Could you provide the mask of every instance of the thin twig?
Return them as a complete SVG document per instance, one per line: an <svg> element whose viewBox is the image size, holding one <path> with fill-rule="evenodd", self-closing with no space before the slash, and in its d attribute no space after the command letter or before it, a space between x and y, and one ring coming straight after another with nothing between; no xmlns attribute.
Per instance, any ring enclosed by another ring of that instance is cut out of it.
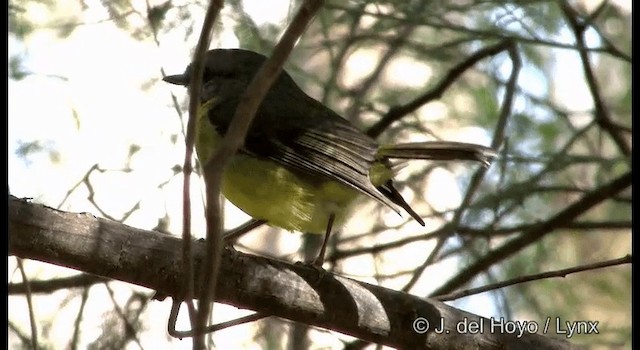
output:
<svg viewBox="0 0 640 350"><path fill-rule="evenodd" d="M503 288L509 286L533 281L543 279L559 277L565 277L570 274L624 264L631 264L632 259L631 255L623 256L625 257L595 263L587 264L569 268L530 275L517 277L509 280L480 287L442 295L434 297L434 299L442 301L449 301L489 291Z"/></svg>
<svg viewBox="0 0 640 350"><path fill-rule="evenodd" d="M23 262L23 258L16 258L18 266L26 290L25 296L27 303L29 319L30 323L31 335L31 346L33 350L38 349L38 334L37 327L33 305L32 300L32 296L30 287L29 280L24 270Z"/></svg>
<svg viewBox="0 0 640 350"><path fill-rule="evenodd" d="M505 95L491 145L491 148L498 150L504 141L507 123L512 113L512 109L519 73L522 66L521 59L515 42L510 40L505 40L500 46L504 45L508 52L512 63L512 67L511 74L505 89ZM459 210L456 210L452 222L458 227L463 214L471 201L487 170L486 168L480 167L474 174L471 179L466 193Z"/></svg>
<svg viewBox="0 0 640 350"><path fill-rule="evenodd" d="M261 226L266 223L266 220L251 219L239 226L225 233L224 238L225 243L229 244L234 242L242 236L247 233Z"/></svg>
<svg viewBox="0 0 640 350"><path fill-rule="evenodd" d="M351 13L354 12L362 12L366 15L371 16L375 18L396 21L405 24L408 22L435 29L446 30L461 34L468 35L476 40L481 39L511 39L523 44L528 44L562 49L577 50L575 45L549 40L528 37L513 31L508 31L501 28L493 29L482 29L472 28L467 24L457 24L440 20L439 22L427 21L422 17L413 18L399 17L391 12L387 13L375 12L352 8L342 5L336 2L327 5L328 9L340 10ZM600 53L607 54L625 61L632 64L632 57L611 45L606 45L601 47L587 48L588 52Z"/></svg>
<svg viewBox="0 0 640 350"><path fill-rule="evenodd" d="M442 80L433 88L408 103L404 105L392 107L382 118L367 131L368 135L374 138L378 136L394 122L413 112L427 103L439 97L467 70L484 58L495 55L505 50L515 44L510 40L504 40L497 44L484 48L474 53L464 61L449 70Z"/></svg>
<svg viewBox="0 0 640 350"><path fill-rule="evenodd" d="M203 333L209 333L218 331L227 328L247 323L256 321L264 318L269 317L269 315L260 313L255 313L250 315L234 319L230 321L223 322L206 327ZM178 306L173 305L170 314L169 322L170 328L169 326L168 330L173 337L181 339L186 338L193 337L197 334L192 330L184 331L179 331L175 329L176 322L179 311L179 303Z"/></svg>
<svg viewBox="0 0 640 350"><path fill-rule="evenodd" d="M81 297L81 303L75 321L74 320L73 334L72 338L70 342L69 348L73 349L77 349L78 347L80 331L80 325L82 321L83 315L88 298L88 294L90 287L86 286L83 290Z"/></svg>
<svg viewBox="0 0 640 350"><path fill-rule="evenodd" d="M199 298L198 329L203 329L209 313L210 303L214 298L215 286L218 275L218 269L222 253L222 221L219 197L222 173L237 149L243 144L247 132L259 105L274 81L280 73L285 62L297 41L322 5L324 1L316 0L306 0L300 7L296 15L275 47L271 56L261 67L241 97L240 102L227 132L219 147L209 160L205 160L204 171L204 177L206 185L207 208L206 212L207 224L207 252L202 271L202 287Z"/></svg>
<svg viewBox="0 0 640 350"><path fill-rule="evenodd" d="M353 119L357 112L358 108L366 99L365 97L374 85L380 78L380 76L384 70L389 64L394 56L398 54L406 39L416 30L416 24L406 24L401 28L397 28L398 32L394 39L388 42L385 52L383 53L376 66L369 76L353 90L351 100L353 103L348 109L345 115L347 119Z"/></svg>
<svg viewBox="0 0 640 350"><path fill-rule="evenodd" d="M49 294L59 290L64 290L74 288L89 287L95 284L109 281L110 279L107 278L83 273L78 275L47 280L39 280L29 281L30 294L44 293L42 294ZM27 289L27 282L23 283L12 283L8 284L8 295L26 293Z"/></svg>
<svg viewBox="0 0 640 350"><path fill-rule="evenodd" d="M631 155L631 150L629 145L616 127L612 120L608 109L605 105L601 92L599 84L595 76L591 63L585 40L585 32L588 27L587 23L578 18L578 15L566 0L560 0L559 5L563 13L574 33L580 58L582 63L585 78L593 99L595 111L595 118L600 127L608 133L622 154L628 157Z"/></svg>
<svg viewBox="0 0 640 350"><path fill-rule="evenodd" d="M428 266L432 265L435 262L439 252L445 244L446 240L444 237L440 237L437 241L436 245L432 251L429 254L423 263L417 268L415 270L410 279L403 287L401 291L405 292L409 292L411 288L415 285L424 272Z"/></svg>
<svg viewBox="0 0 640 350"><path fill-rule="evenodd" d="M200 101L200 96L204 67L204 56L209 47L214 24L223 5L222 0L212 0L205 15L202 28L191 65L192 71L189 87L189 116L185 140L186 146L183 171L184 175L183 190L183 264L185 280L185 299L189 301L194 299L193 255L191 249L191 221L190 190L190 181L192 170L193 149L195 142L196 124ZM187 303L192 327L197 331L205 328L210 311L209 299L201 299L197 313L191 303ZM194 349L201 349L205 347L204 335L195 337L193 344ZM211 202L206 202L208 207ZM173 303L179 302L174 299ZM203 287L204 291L208 287Z"/></svg>
<svg viewBox="0 0 640 350"><path fill-rule="evenodd" d="M632 176L631 172L627 172L614 180L597 188L586 194L580 199L568 206L553 217L543 223L539 224L524 232L518 237L507 242L503 245L488 253L483 257L479 259L471 265L461 270L446 283L442 286L434 291L431 295L440 295L449 293L472 279L479 273L486 270L493 265L503 260L540 239L564 224L573 221L585 212L594 207L600 204L607 199L631 186L632 180Z"/></svg>

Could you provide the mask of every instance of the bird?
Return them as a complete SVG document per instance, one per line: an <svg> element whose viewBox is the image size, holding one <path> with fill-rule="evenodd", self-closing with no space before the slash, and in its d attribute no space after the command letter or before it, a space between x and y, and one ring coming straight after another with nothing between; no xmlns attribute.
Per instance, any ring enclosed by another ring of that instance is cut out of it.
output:
<svg viewBox="0 0 640 350"><path fill-rule="evenodd" d="M243 144L231 159L222 176L221 192L231 202L254 219L290 231L324 234L323 245L312 265L322 267L329 237L334 227L339 227L349 215L354 200L363 195L379 202L400 214L404 211L424 227L425 222L410 206L395 187L393 178L402 163L412 159L449 161L453 160L474 161L488 167L497 154L492 148L470 143L447 141L428 141L382 145L328 107L305 93L284 69L275 80L258 108ZM227 131L244 92L266 59L264 55L245 49L212 49L205 53L199 111L196 123L196 153L202 165L212 156ZM164 82L187 87L190 82L193 68L189 64L183 73L163 77Z"/></svg>

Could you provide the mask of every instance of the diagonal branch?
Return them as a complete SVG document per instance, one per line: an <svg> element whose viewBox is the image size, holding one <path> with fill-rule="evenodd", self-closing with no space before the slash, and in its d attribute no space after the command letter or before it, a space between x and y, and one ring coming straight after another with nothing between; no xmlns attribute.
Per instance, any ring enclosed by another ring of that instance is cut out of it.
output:
<svg viewBox="0 0 640 350"><path fill-rule="evenodd" d="M486 57L492 56L509 49L513 45L512 41L507 39L502 41L495 45L481 49L459 64L451 69L439 83L435 87L421 95L412 101L404 105L392 107L382 118L367 131L368 135L374 138L378 136L392 124L407 115L415 111L422 106L435 99L441 97L446 90L467 70Z"/></svg>
<svg viewBox="0 0 640 350"><path fill-rule="evenodd" d="M446 304L327 273L320 275L311 267L224 250L215 298L219 302L340 332L365 340L399 348L451 349L456 348L491 349L574 349L570 343L538 334L528 334L518 337L513 334L488 332L476 334L457 333L456 325L462 321L482 323L489 330L491 320L451 307ZM172 296L181 295L183 276L179 238L138 229L87 214L68 213L9 197L9 254L59 265L157 290L161 293ZM206 251L205 242L193 241L195 287L199 288L204 281L199 278ZM434 327L443 325L443 333L434 332ZM425 322L429 322L433 327L424 330Z"/></svg>
<svg viewBox="0 0 640 350"><path fill-rule="evenodd" d="M593 99L595 110L595 117L597 124L609 134L622 154L628 157L631 155L631 150L629 145L617 126L612 120L608 109L605 105L601 92L599 84L594 73L585 40L585 33L588 27L586 23L579 19L578 15L566 0L560 0L559 5L569 24L575 35L578 51L581 60L586 81Z"/></svg>
<svg viewBox="0 0 640 350"><path fill-rule="evenodd" d="M512 63L512 67L511 74L506 86L505 95L491 145L491 148L498 150L504 142L507 123L512 113L513 103L517 88L517 81L522 65L521 59L517 49L515 41L504 40L503 44L505 44ZM456 228L459 224L465 209L468 207L488 168L480 167L474 174L471 179L467 190L459 209L455 213L452 221Z"/></svg>
<svg viewBox="0 0 640 350"><path fill-rule="evenodd" d="M486 270L495 264L505 259L535 242L564 224L573 221L585 212L629 187L632 182L632 173L628 172L608 183L586 194L579 200L567 207L552 218L522 233L519 237L509 241L500 247L488 253L471 265L465 268L452 278L444 285L435 290L431 295L436 296L449 293L467 283L481 272Z"/></svg>
<svg viewBox="0 0 640 350"><path fill-rule="evenodd" d="M545 272L536 274L517 277L509 280L480 287L439 296L434 299L442 301L449 301L482 293L493 290L499 289L518 284L544 279L559 277L565 277L570 274L598 269L625 264L632 264L632 259L631 255L626 255L624 257L595 263L587 264L559 270Z"/></svg>

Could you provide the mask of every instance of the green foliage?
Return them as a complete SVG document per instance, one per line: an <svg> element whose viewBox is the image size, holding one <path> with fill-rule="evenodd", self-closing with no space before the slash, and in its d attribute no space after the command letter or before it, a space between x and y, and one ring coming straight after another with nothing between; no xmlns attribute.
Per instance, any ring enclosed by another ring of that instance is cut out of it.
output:
<svg viewBox="0 0 640 350"><path fill-rule="evenodd" d="M23 66L23 57L19 56L11 56L9 59L9 66L8 64L9 72L9 78L15 80L21 80L30 75L31 73L26 70Z"/></svg>
<svg viewBox="0 0 640 350"><path fill-rule="evenodd" d="M147 12L147 18L151 27L155 29L159 28L162 24L168 11L172 9L171 1L167 1L162 4L155 6L150 7Z"/></svg>
<svg viewBox="0 0 640 350"><path fill-rule="evenodd" d="M8 13L8 29L9 33L15 35L18 39L23 39L30 34L35 30L35 26L29 18L25 14L26 9L24 7L28 1L14 1L9 4Z"/></svg>
<svg viewBox="0 0 640 350"><path fill-rule="evenodd" d="M31 159L37 154L45 153L48 157L49 161L54 164L59 162L61 158L61 154L54 148L54 143L50 141L35 140L33 141L24 142L20 141L15 152L16 156L23 159L27 164L31 164Z"/></svg>
<svg viewBox="0 0 640 350"><path fill-rule="evenodd" d="M58 36L62 38L65 38L70 36L75 30L78 26L78 25L74 20L71 20L60 23L58 26Z"/></svg>
<svg viewBox="0 0 640 350"><path fill-rule="evenodd" d="M480 125L486 126L491 125L496 122L499 112L499 107L497 97L492 89L481 87L476 89L470 87L470 90L475 101L476 110L474 114L474 120Z"/></svg>

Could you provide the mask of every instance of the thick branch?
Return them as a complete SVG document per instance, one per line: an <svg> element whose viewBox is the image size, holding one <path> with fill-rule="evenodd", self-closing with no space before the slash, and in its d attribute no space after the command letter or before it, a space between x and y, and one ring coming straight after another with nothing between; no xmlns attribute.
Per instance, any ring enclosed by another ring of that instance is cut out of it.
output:
<svg viewBox="0 0 640 350"><path fill-rule="evenodd" d="M536 334L525 334L519 338L515 335L489 331L490 320L458 310L437 301L421 299L411 295L359 282L327 273L319 275L315 269L298 264L287 263L230 251L224 251L216 293L217 301L258 312L337 331L369 341L402 348L453 349L571 349L571 344ZM89 214L68 213L9 197L9 254L68 267L154 289L168 295L182 295L180 239L171 236L133 228L116 222L96 218ZM470 322L482 322L486 331L481 334L459 334L454 326L465 318ZM194 273L198 277L205 248L203 242L194 242ZM414 322L420 316L435 326L422 335L414 331ZM449 333L438 334L432 330L442 322ZM202 281L196 278L194 287L199 288Z"/></svg>

